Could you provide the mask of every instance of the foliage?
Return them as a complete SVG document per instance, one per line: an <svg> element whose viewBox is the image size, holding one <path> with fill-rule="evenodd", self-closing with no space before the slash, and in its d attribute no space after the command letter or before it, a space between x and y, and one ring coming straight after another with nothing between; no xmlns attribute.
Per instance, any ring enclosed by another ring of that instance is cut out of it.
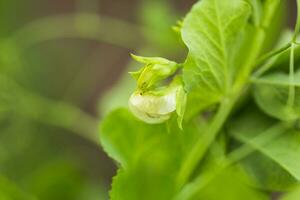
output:
<svg viewBox="0 0 300 200"><path fill-rule="evenodd" d="M119 169L113 180L110 196L111 200L166 199L182 200L193 199L226 199L230 200L249 199L269 199L270 193L291 191L300 181L299 139L299 84L300 78L298 70L297 37L300 27L299 13L294 33L279 49L268 49L268 44L276 44L278 39L272 33L282 25L273 23L273 17L280 15L280 9L285 2L278 0L202 0L197 2L175 30L180 32L181 38L188 50L184 62L177 62L158 57L134 57L147 65L131 75L138 81L133 95L139 97L139 104L135 104L132 114L127 108L120 108L109 113L101 123L100 128L101 143L107 154L119 164ZM174 98L168 91L175 79L182 86L181 98ZM180 110L174 109L174 104L179 105ZM132 107L132 97L128 103ZM177 124L176 117L181 118ZM299 194L295 191L291 196ZM293 198L287 196L283 199Z"/></svg>

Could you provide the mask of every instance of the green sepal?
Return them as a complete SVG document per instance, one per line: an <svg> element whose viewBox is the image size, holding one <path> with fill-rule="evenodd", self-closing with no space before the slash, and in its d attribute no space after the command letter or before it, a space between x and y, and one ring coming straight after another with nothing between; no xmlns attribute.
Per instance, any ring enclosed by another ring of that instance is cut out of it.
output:
<svg viewBox="0 0 300 200"><path fill-rule="evenodd" d="M178 114L177 121L178 125L181 130L183 129L182 125L185 111L186 107L187 97L187 95L183 88L180 88L177 92L177 99L176 110L177 116Z"/></svg>
<svg viewBox="0 0 300 200"><path fill-rule="evenodd" d="M137 61L146 65L141 68L141 69L135 72L130 72L130 73L137 81L138 89L142 90L144 92L150 90L156 85L160 82L166 79L174 74L180 66L180 65L175 62L168 60L164 58L156 57L144 57L138 56L131 54L132 58Z"/></svg>

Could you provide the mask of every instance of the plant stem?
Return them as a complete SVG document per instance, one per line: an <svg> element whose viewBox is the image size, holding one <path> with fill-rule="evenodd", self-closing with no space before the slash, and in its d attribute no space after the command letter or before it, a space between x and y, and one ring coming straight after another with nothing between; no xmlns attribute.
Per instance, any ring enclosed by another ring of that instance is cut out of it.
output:
<svg viewBox="0 0 300 200"><path fill-rule="evenodd" d="M300 30L300 0L297 0L297 19L294 31L294 34L292 38L290 51L289 76L289 94L287 103L288 107L292 108L294 104L295 99L295 95L294 76L294 67L295 63L294 57L295 43Z"/></svg>
<svg viewBox="0 0 300 200"><path fill-rule="evenodd" d="M296 39L299 33L300 29L300 0L297 0L297 19L294 31L293 39L291 40L296 41Z"/></svg>
<svg viewBox="0 0 300 200"><path fill-rule="evenodd" d="M177 180L177 185L180 189L184 183L185 184L189 178L191 174L199 162L206 152L209 147L215 139L219 131L226 120L231 111L235 101L225 99L221 105L210 126L209 126L207 131L202 138L199 139L194 146L194 147L184 163L179 173Z"/></svg>
<svg viewBox="0 0 300 200"><path fill-rule="evenodd" d="M275 50L273 53L271 51L268 58L265 58L265 60L269 60L268 61L254 72L252 76L255 78L256 78L262 75L266 72L273 67L274 67L274 63L275 63L279 55L285 51L289 50L291 46L291 43L288 44L275 52ZM257 61L256 67L258 67L258 66L263 63L261 62L263 58L258 62ZM284 47L287 47L288 45L289 47L285 49ZM271 56L271 52L272 54ZM280 51L281 50L283 51ZM271 58L273 59L270 59Z"/></svg>
<svg viewBox="0 0 300 200"><path fill-rule="evenodd" d="M234 86L234 92L235 90L238 94L244 86L248 81L249 77L255 65L256 59L259 55L261 50L262 49L265 38L265 34L266 35L264 30L260 28L258 28L256 32L255 36L253 40L251 50L243 67L238 77Z"/></svg>
<svg viewBox="0 0 300 200"><path fill-rule="evenodd" d="M291 44L290 52L289 75L289 92L288 99L287 103L288 107L292 108L294 104L295 98L295 93L294 76L294 51L295 45L293 41Z"/></svg>
<svg viewBox="0 0 300 200"><path fill-rule="evenodd" d="M258 60L256 63L256 66L259 66L260 65L267 60L285 51L291 47L291 43L287 43L287 44L280 48L270 52L264 55L260 58ZM262 70L262 69L261 67L258 71Z"/></svg>

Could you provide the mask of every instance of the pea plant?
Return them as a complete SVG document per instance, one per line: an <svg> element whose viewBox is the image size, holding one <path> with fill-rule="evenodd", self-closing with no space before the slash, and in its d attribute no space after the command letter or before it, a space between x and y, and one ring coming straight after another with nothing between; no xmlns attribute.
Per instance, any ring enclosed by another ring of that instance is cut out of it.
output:
<svg viewBox="0 0 300 200"><path fill-rule="evenodd" d="M102 145L107 154L116 161L119 168L113 180L110 196L111 200L188 200L192 199L217 200L250 200L271 199L275 192L285 200L300 199L300 194L296 192L300 179L300 132L299 128L300 106L300 71L298 71L300 50L297 38L300 27L300 14L298 13L297 22L294 31L283 31L279 22L283 17L279 11L286 5L287 1L273 0L201 0L195 4L189 13L174 29L179 34L188 51L184 62L177 62L159 57L145 57L132 55L133 59L143 65L138 71L129 73L137 82L136 87L129 99L128 108L116 109L106 116L100 126L100 136ZM299 8L300 1L296 0Z"/></svg>

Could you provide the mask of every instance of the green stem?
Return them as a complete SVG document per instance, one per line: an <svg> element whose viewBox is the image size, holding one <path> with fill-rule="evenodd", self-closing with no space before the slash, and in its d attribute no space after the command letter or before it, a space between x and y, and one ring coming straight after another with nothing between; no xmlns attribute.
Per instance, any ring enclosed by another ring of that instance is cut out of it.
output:
<svg viewBox="0 0 300 200"><path fill-rule="evenodd" d="M260 58L258 60L256 63L256 66L259 66L260 65L267 60L285 51L291 47L291 43L289 43L280 48L270 52L264 55ZM262 69L261 67L258 71L262 70Z"/></svg>
<svg viewBox="0 0 300 200"><path fill-rule="evenodd" d="M293 39L291 40L296 41L296 39L299 33L300 29L300 0L297 0L297 19L294 32Z"/></svg>
<svg viewBox="0 0 300 200"><path fill-rule="evenodd" d="M244 66L241 71L235 83L234 87L234 91L236 91L236 93L239 93L246 83L248 82L249 76L251 73L255 65L256 61L256 59L259 55L264 43L265 38L265 34L266 35L264 30L260 28L258 28L256 32L255 36L253 40L251 50L248 56Z"/></svg>
<svg viewBox="0 0 300 200"><path fill-rule="evenodd" d="M209 147L215 139L219 131L226 120L231 111L234 104L234 101L229 100L225 99L221 105L210 126L209 126L207 131L204 135L204 136L199 139L183 164L177 178L177 185L180 189L184 183L185 184L188 180L193 171L204 155Z"/></svg>
<svg viewBox="0 0 300 200"><path fill-rule="evenodd" d="M295 95L294 76L294 57L295 43L300 30L300 0L297 0L297 19L296 23L293 37L291 43L290 55L289 68L289 94L287 104L291 109L294 104L295 99Z"/></svg>
<svg viewBox="0 0 300 200"><path fill-rule="evenodd" d="M276 62L278 56L282 54L281 53L287 50L291 47L291 43L288 44L275 52L274 50L274 54L271 55L272 52L270 52L270 56L264 60L268 60L264 65L259 68L253 73L253 77L256 78L260 77L262 75L273 67L274 67L274 63ZM261 64L263 63L259 61L256 65L256 67L260 65ZM289 47L285 49L285 47L287 47L288 45ZM271 59L269 61L269 58L273 58ZM281 50L283 51L280 51Z"/></svg>
<svg viewBox="0 0 300 200"><path fill-rule="evenodd" d="M294 104L295 98L295 92L294 75L294 49L295 45L292 41L290 52L289 75L289 92L287 104L291 109Z"/></svg>
<svg viewBox="0 0 300 200"><path fill-rule="evenodd" d="M290 48L291 48L290 53L290 80L294 79L293 78L294 69L293 71L294 66L293 62L294 52L295 45L299 45L300 44L296 41L300 30L300 11L299 13L300 7L300 0L297 0L297 19L295 27L293 36L290 43L289 43L277 50L271 52L267 54L259 59L256 65L258 66L268 59L285 51ZM257 72L255 72L254 77L257 77L261 75L268 70L269 70L269 68L273 66L272 64L273 62L269 63L268 63L257 70ZM292 95L294 89L290 88L290 96L293 96L293 93ZM292 103L292 101L290 97L288 103Z"/></svg>

